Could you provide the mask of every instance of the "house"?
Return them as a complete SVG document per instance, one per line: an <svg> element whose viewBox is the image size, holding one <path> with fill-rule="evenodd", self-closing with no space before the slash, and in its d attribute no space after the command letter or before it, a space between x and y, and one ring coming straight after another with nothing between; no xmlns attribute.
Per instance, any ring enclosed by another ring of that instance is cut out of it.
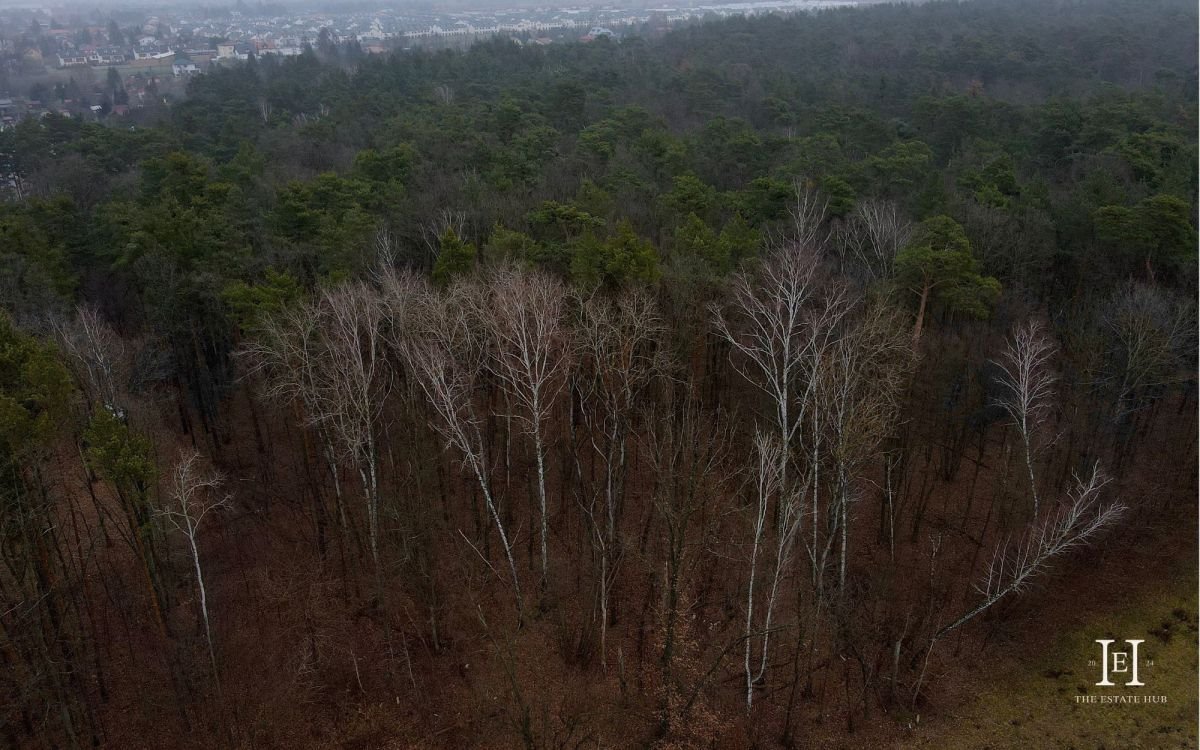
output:
<svg viewBox="0 0 1200 750"><path fill-rule="evenodd" d="M217 44L216 59L243 60L248 60L251 54L256 53L255 45L245 42Z"/></svg>
<svg viewBox="0 0 1200 750"><path fill-rule="evenodd" d="M79 66L88 66L90 63L87 55L81 52L66 52L58 54L58 63L60 68Z"/></svg>
<svg viewBox="0 0 1200 750"><path fill-rule="evenodd" d="M91 64L98 65L118 65L124 63L128 58L125 50L119 47L109 46L104 47L96 47L88 56L88 60Z"/></svg>
<svg viewBox="0 0 1200 750"><path fill-rule="evenodd" d="M140 47L134 50L134 60L160 60L172 57L174 53L170 48L164 45L153 45Z"/></svg>
<svg viewBox="0 0 1200 750"><path fill-rule="evenodd" d="M173 74L177 77L198 74L200 70L196 63L189 57L185 55L176 55L172 65Z"/></svg>
<svg viewBox="0 0 1200 750"><path fill-rule="evenodd" d="M197 66L203 66L213 61L217 57L217 53L215 49L207 49L200 48L196 49L190 49L184 50L182 54L195 62Z"/></svg>

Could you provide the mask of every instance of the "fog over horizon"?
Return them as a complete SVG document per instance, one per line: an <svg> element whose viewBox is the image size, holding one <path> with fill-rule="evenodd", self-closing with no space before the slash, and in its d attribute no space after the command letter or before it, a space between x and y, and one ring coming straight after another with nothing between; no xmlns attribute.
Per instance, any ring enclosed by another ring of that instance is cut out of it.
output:
<svg viewBox="0 0 1200 750"><path fill-rule="evenodd" d="M280 0L241 2L210 2L205 0L83 0L76 2L37 3L27 0L0 0L0 10L27 10L51 15L64 12L79 14L120 12L127 13L161 10L191 10L204 9L217 12L223 9L253 13L260 9L306 12L346 12L376 10L451 11L490 10L502 8L584 7L600 9L609 8L652 8L665 6L696 7L714 4L710 0L682 0L666 3L653 0L612 0L608 2L581 0L577 2L549 2L545 0L442 0L436 3L425 0L381 0L377 2L365 2L361 0ZM818 6L828 4L822 0L797 0L796 5ZM878 2L882 0L846 0L843 4ZM753 0L746 0L746 4L753 4Z"/></svg>

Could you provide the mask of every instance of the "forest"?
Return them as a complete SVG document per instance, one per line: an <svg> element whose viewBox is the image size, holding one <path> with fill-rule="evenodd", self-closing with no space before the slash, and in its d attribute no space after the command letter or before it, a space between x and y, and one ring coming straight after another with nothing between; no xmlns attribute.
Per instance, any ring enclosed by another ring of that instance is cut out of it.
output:
<svg viewBox="0 0 1200 750"><path fill-rule="evenodd" d="M979 672L978 660L1073 602L1070 587L1099 560L1149 548L1194 561L1197 487L1197 6L1188 0L978 0L887 5L697 23L665 34L538 47L498 38L460 51L401 51L384 57L326 45L292 59L260 58L194 78L185 100L130 128L49 115L0 132L0 737L8 746L36 748L785 747L893 747L957 705L945 686Z"/></svg>

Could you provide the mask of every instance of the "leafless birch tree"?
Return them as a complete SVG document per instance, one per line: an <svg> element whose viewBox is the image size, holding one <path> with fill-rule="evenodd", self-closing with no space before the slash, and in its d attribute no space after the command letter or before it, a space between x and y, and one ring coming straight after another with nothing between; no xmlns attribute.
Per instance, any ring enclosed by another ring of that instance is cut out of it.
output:
<svg viewBox="0 0 1200 750"><path fill-rule="evenodd" d="M480 320L487 328L491 339L489 366L499 379L508 399L518 407L516 415L534 441L540 523L541 587L545 591L548 577L548 545L549 525L547 507L545 440L548 420L564 388L571 349L568 330L563 321L566 291L561 282L542 273L505 265L489 274L487 289L488 307L481 311Z"/></svg>
<svg viewBox="0 0 1200 750"><path fill-rule="evenodd" d="M225 480L220 473L202 468L200 454L195 451L184 451L172 472L167 493L171 502L155 512L166 523L184 536L187 541L197 583L200 608L214 680L219 690L220 683L198 540L200 526L203 520L210 512L228 506L232 496L219 492Z"/></svg>
<svg viewBox="0 0 1200 750"><path fill-rule="evenodd" d="M758 431L754 443L754 478L755 496L753 536L747 594L744 660L747 712L752 708L754 686L762 680L766 670L772 621L780 583L791 560L795 542L799 534L803 515L802 494L808 483L798 482L793 490L785 493L780 472L782 463L777 454L784 449L772 435ZM756 571L759 548L765 544L766 522L771 497L780 497L781 517L776 537L773 573L766 597L765 617L761 630L754 629ZM757 632L762 632L761 652L757 673L752 666L753 635Z"/></svg>
<svg viewBox="0 0 1200 750"><path fill-rule="evenodd" d="M299 403L303 408L305 421L316 429L333 479L339 510L344 513L339 463L348 460L359 474L367 517L369 549L375 567L379 566L379 454L377 431L392 380L384 338L387 307L378 291L368 283L354 282L324 290L316 300L294 305L280 312L264 316L241 352L251 374L263 374L265 395L277 401Z"/></svg>
<svg viewBox="0 0 1200 750"><path fill-rule="evenodd" d="M790 222L790 237L775 244L792 243L818 252L824 248L826 238L824 225L828 212L828 200L820 194L811 180L797 177L793 182L793 199L788 211Z"/></svg>
<svg viewBox="0 0 1200 750"><path fill-rule="evenodd" d="M1058 349L1035 320L1015 328L997 364L1001 371L999 383L1004 392L997 398L997 403L1006 411L1016 428L1022 442L1035 517L1040 513L1040 496L1034 468L1034 457L1038 448L1037 437L1053 404L1053 388L1056 378L1050 363Z"/></svg>
<svg viewBox="0 0 1200 750"><path fill-rule="evenodd" d="M340 530L344 536L349 530L338 456L333 434L323 417L324 401L322 391L331 377L325 372L329 365L328 351L322 339L323 312L318 301L303 301L276 312L266 313L255 323L252 334L239 351L239 357L245 364L249 376L260 377L261 395L270 401L291 406L296 410L297 422L314 432L319 446L317 452L331 476ZM318 497L316 504L318 534L323 533L324 506Z"/></svg>
<svg viewBox="0 0 1200 750"><path fill-rule="evenodd" d="M912 232L912 225L901 216L895 204L889 201L877 200L866 200L857 204L845 223L839 229L836 236L838 252L861 272L862 278L868 284L891 277L895 256L908 241Z"/></svg>
<svg viewBox="0 0 1200 750"><path fill-rule="evenodd" d="M488 511L496 527L512 579L519 623L523 621L523 603L512 543L503 521L493 492L486 452L480 427L482 422L474 403L475 381L482 368L482 349L478 334L469 317L471 306L459 294L477 295L478 290L465 290L462 282L458 282L444 295L429 291L423 296L420 333L403 349L404 358L437 416L434 426L449 449L455 450L478 484Z"/></svg>
<svg viewBox="0 0 1200 750"><path fill-rule="evenodd" d="M382 298L372 286L364 283L351 283L324 290L319 301L320 321L321 366L315 369L316 378L312 419L319 422L329 430L341 455L356 467L363 489L367 515L369 545L373 563L379 567L379 455L377 431L392 379L383 338L385 308Z"/></svg>
<svg viewBox="0 0 1200 750"><path fill-rule="evenodd" d="M832 297L821 293L818 270L820 257L805 245L791 244L777 248L754 270L740 272L734 276L730 291L731 314L716 305L713 309L714 325L719 335L731 345L735 354L733 367L769 398L780 443L785 449L779 455L781 484L788 487L789 448L802 424L816 381L804 375L813 373L816 351L824 342L830 323L844 314L842 294L836 291Z"/></svg>
<svg viewBox="0 0 1200 750"><path fill-rule="evenodd" d="M1007 539L997 545L983 579L976 584L975 589L981 599L953 621L937 629L930 638L925 649L924 665L913 689L914 701L918 695L931 652L938 641L1006 598L1024 591L1034 579L1048 570L1052 562L1069 551L1088 542L1119 519L1127 507L1118 500L1103 501L1103 491L1110 480L1096 464L1087 475L1075 477L1075 482L1062 503L1054 510L1030 523L1017 540Z"/></svg>
<svg viewBox="0 0 1200 750"><path fill-rule="evenodd" d="M124 342L93 307L79 306L73 319L55 322L55 337L61 350L66 356L67 364L89 401L98 403L119 417L123 416L122 393L129 377L130 365Z"/></svg>

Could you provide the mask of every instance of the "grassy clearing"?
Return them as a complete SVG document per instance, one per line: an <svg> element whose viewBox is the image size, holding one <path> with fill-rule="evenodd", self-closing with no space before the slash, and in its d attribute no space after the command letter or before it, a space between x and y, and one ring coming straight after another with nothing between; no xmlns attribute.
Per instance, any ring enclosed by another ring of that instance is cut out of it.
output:
<svg viewBox="0 0 1200 750"><path fill-rule="evenodd" d="M1149 593L1124 602L1114 591L1113 609L1079 629L1051 636L1046 648L998 667L983 692L937 723L920 727L900 746L914 748L1040 749L1046 748L1079 750L1141 748L1152 750L1197 747L1197 607L1195 567L1188 572L1154 585ZM1128 676L1112 675L1115 687L1096 687L1100 678L1100 648L1095 639L1115 638L1113 649L1124 648L1124 639L1145 639L1139 650L1142 663L1139 676L1146 687L1134 688L1120 685ZM1137 696L1167 696L1166 704L1085 704L1077 702L1076 696Z"/></svg>

